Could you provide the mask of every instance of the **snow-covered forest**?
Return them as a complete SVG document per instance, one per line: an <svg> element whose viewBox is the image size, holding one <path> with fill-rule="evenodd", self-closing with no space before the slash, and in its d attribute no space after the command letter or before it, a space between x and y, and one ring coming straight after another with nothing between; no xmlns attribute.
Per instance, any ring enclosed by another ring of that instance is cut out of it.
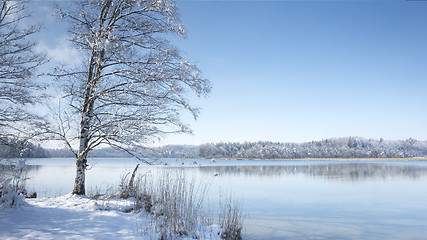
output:
<svg viewBox="0 0 427 240"><path fill-rule="evenodd" d="M210 143L197 146L189 145L170 145L153 148L146 148L143 154L147 157L156 158L211 158L254 159L287 159L310 158L404 158L423 157L427 156L427 141L420 141L413 139L400 140L396 141L379 139L380 140L357 137L350 137L346 138L337 138L301 143L281 143L264 141L239 143ZM67 149L46 149L27 142L26 151L22 152L19 147L24 143L18 141L9 139L7 145L2 145L0 153L0 157L29 157L33 158L46 157L74 157ZM110 148L102 148L93 151L89 157L132 157L125 152Z"/></svg>
<svg viewBox="0 0 427 240"><path fill-rule="evenodd" d="M159 148L161 157L185 157L208 158L226 158L259 159L285 159L308 158L403 158L422 157L427 155L427 142L411 139L395 141L368 139L357 137L350 137L348 138L337 138L301 143L279 143L263 141L256 142L204 144L199 146L168 146Z"/></svg>

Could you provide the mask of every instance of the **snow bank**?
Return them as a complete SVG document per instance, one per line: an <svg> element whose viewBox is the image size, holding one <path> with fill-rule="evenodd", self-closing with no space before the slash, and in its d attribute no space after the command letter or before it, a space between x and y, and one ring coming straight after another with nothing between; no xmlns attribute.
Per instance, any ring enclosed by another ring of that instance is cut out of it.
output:
<svg viewBox="0 0 427 240"><path fill-rule="evenodd" d="M138 214L128 213L133 207L134 203L131 199L107 199L97 200L82 196L78 196L69 194L67 195L54 198L32 199L26 199L28 205L14 209L4 209L0 211L0 235L2 239L94 239L158 239L155 232L151 231L152 216L144 212ZM215 227L203 229L200 235L210 239L219 239L214 233L219 230ZM184 237L177 237L177 239L189 239Z"/></svg>
<svg viewBox="0 0 427 240"><path fill-rule="evenodd" d="M0 234L3 239L106 239L135 239L134 221L136 215L123 213L119 211L102 211L98 210L100 205L96 201L85 197L73 196L71 194L55 198L33 199L26 200L30 206L17 209L7 209L0 213ZM133 205L130 201L121 200L114 202L118 210Z"/></svg>

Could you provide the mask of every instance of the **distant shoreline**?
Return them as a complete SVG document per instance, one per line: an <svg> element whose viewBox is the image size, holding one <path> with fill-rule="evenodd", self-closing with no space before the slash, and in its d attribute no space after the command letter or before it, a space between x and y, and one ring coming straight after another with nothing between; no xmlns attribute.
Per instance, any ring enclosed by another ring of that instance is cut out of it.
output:
<svg viewBox="0 0 427 240"><path fill-rule="evenodd" d="M271 159L265 159L245 158L213 158L211 159L230 160L266 160L287 161L427 161L427 157L417 157L413 158L291 158L283 159L285 158Z"/></svg>
<svg viewBox="0 0 427 240"><path fill-rule="evenodd" d="M160 157L166 159L193 159L216 160L234 160L243 161L247 160L260 161L266 160L277 161L404 161L427 161L427 157L402 158L231 158L215 157L211 158L191 157ZM100 156L93 156L88 159L111 158L131 158L133 157ZM58 158L62 159L69 158L73 159L74 157L62 156L64 157L44 157L47 159L53 158ZM160 159L158 157L154 157L150 159ZM22 159L28 159L27 157ZM32 159L37 159L36 157ZM151 158L146 158L149 159Z"/></svg>

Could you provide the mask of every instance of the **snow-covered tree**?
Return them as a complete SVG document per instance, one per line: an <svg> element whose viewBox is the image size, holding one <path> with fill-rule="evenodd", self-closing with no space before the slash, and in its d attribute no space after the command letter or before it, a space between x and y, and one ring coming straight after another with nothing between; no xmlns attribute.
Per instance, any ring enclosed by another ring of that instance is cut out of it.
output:
<svg viewBox="0 0 427 240"><path fill-rule="evenodd" d="M0 140L13 138L28 139L37 135L44 129L45 123L36 115L26 110L26 106L32 105L40 100L40 94L42 86L35 84L34 77L37 68L44 62L45 57L42 53L35 51L36 43L29 38L39 31L40 27L36 25L30 25L28 19L29 15L26 9L26 5L29 1L15 0L0 0ZM1 143L6 145L6 142Z"/></svg>
<svg viewBox="0 0 427 240"><path fill-rule="evenodd" d="M185 31L181 23L177 9L172 0L76 0L67 6L58 6L58 15L70 23L71 42L81 51L84 57L83 67L76 69L57 68L55 75L64 85L64 99L68 100L71 111L64 113L66 109L62 109L60 114L61 124L59 133L76 156L77 165L74 194L85 194L85 170L87 166L87 155L93 149L104 144L130 152L147 143L171 133L187 133L191 131L180 119L183 110L187 110L196 118L199 110L190 106L188 99L192 96L206 96L210 91L210 82L202 77L198 68L183 58L178 49L167 40L169 36L185 37ZM78 142L78 149L73 149L73 142Z"/></svg>

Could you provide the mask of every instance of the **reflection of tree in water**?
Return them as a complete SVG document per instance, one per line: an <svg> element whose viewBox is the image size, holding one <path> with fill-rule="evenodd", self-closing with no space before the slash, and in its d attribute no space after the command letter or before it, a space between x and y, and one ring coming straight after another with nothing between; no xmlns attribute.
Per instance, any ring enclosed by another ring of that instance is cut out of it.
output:
<svg viewBox="0 0 427 240"><path fill-rule="evenodd" d="M43 165L27 165L26 168L28 171L32 171L36 172L42 168L43 168Z"/></svg>
<svg viewBox="0 0 427 240"><path fill-rule="evenodd" d="M397 165L382 163L332 163L330 164L293 165L279 166L203 166L199 168L201 172L207 173L217 172L223 175L230 175L234 176L241 175L263 177L294 175L301 174L316 177L321 177L345 181L359 181L369 179L404 178L417 179L423 176L427 175L427 165L423 166L417 165Z"/></svg>
<svg viewBox="0 0 427 240"><path fill-rule="evenodd" d="M0 175L3 174L7 174L12 173L15 168L16 170L16 165L15 167L16 161L14 160L9 161L11 162L6 162L0 161ZM43 167L44 166L38 165L25 165L25 170L28 171L36 171Z"/></svg>

